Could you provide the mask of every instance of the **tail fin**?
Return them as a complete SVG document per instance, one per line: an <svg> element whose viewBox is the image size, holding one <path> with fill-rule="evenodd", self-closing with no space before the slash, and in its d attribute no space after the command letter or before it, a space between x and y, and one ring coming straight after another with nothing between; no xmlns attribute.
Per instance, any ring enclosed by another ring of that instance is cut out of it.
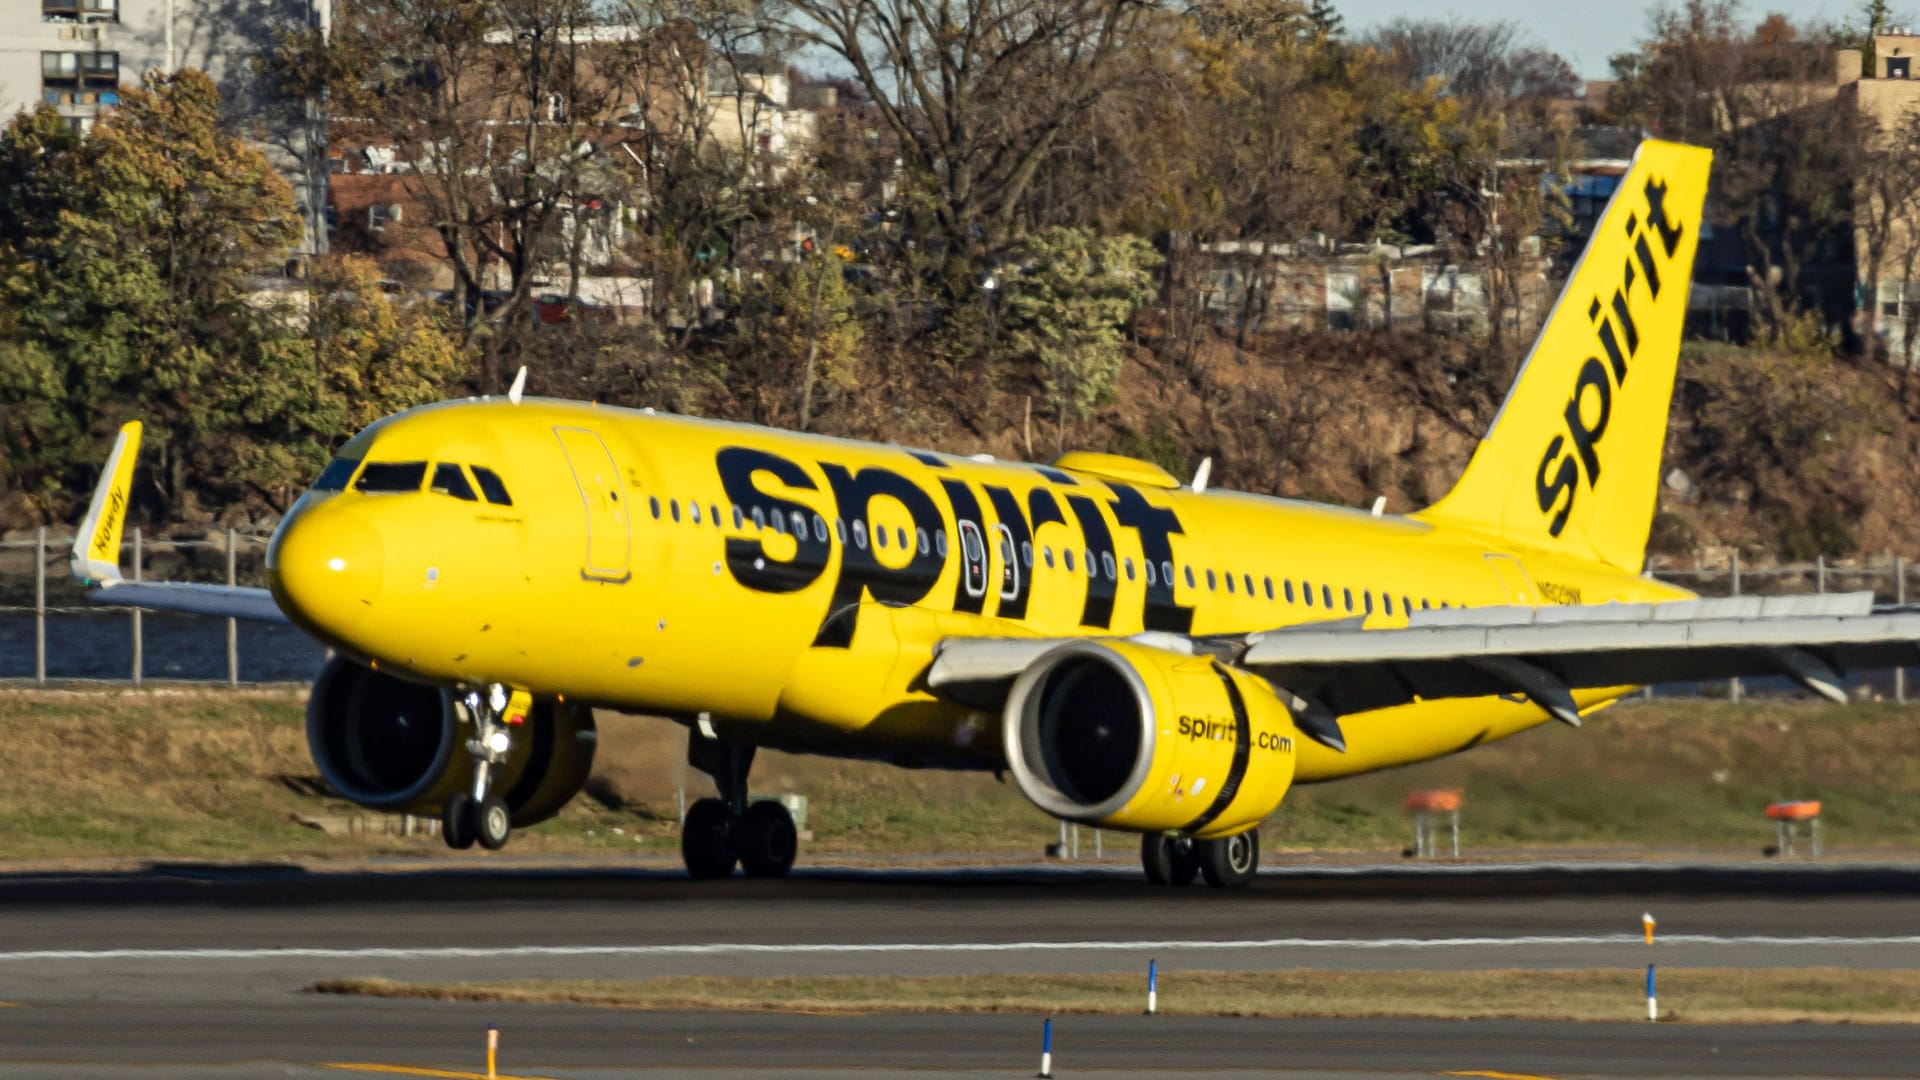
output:
<svg viewBox="0 0 1920 1080"><path fill-rule="evenodd" d="M1711 160L1708 149L1650 140L1641 144L1490 428L1453 491L1417 517L1469 527L1516 546L1562 551L1634 571L1640 569L1655 507L1659 469Z"/></svg>
<svg viewBox="0 0 1920 1080"><path fill-rule="evenodd" d="M121 578L118 565L121 539L127 511L133 471L142 433L140 421L131 421L122 426L92 499L88 513L78 528L71 559L71 572L82 584L113 583Z"/></svg>

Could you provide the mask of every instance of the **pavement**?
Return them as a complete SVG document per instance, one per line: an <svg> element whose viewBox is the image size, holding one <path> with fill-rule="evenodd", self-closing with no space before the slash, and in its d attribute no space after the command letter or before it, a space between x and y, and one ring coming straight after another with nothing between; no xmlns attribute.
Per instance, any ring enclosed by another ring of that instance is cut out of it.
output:
<svg viewBox="0 0 1920 1080"><path fill-rule="evenodd" d="M673 974L781 975L1142 971L1153 958L1166 979L1182 970L1575 968L1663 966L1920 967L1920 865L1542 863L1460 867L1310 866L1269 871L1244 892L1150 889L1127 867L813 868L785 881L689 882L675 872L605 863L530 866L480 860L346 870L165 864L130 870L0 873L0 1004L0 1077L475 1075L486 1023L502 1030L504 1076L743 1075L757 1070L1030 1076L1038 1063L1040 1017L1023 1015L672 1013L548 1006L365 1000L308 993L318 978L380 976L417 982L541 977L631 979ZM1911 1074L1920 1030L1899 1026L1801 1024L1747 1027L1632 1023L1633 1001L1618 1024L1080 1016L1056 1018L1055 1055L1060 1075L1165 1075L1168 1071L1291 1076L1855 1076ZM1643 910L1659 918L1660 943L1650 950L1640 936Z"/></svg>

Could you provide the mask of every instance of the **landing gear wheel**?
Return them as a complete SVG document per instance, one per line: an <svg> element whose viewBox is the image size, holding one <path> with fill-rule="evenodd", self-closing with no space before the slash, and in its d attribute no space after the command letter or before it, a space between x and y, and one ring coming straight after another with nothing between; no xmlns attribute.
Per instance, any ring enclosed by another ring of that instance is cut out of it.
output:
<svg viewBox="0 0 1920 1080"><path fill-rule="evenodd" d="M442 810L442 838L449 847L459 851L471 848L476 840L475 817L471 809L473 804L469 795L458 793L448 799Z"/></svg>
<svg viewBox="0 0 1920 1080"><path fill-rule="evenodd" d="M778 802L764 801L750 804L737 822L733 824L731 836L733 850L737 853L742 869L749 878L779 878L787 876L795 860L798 840L796 827L788 810Z"/></svg>
<svg viewBox="0 0 1920 1080"><path fill-rule="evenodd" d="M732 824L726 803L718 799L705 798L695 801L688 809L682 832L682 848L683 860L691 877L697 880L724 878L731 875L737 858L729 841Z"/></svg>
<svg viewBox="0 0 1920 1080"><path fill-rule="evenodd" d="M1215 888L1242 888L1252 881L1257 869L1259 850L1257 830L1251 829L1245 832L1221 839L1194 842L1199 866L1209 885Z"/></svg>
<svg viewBox="0 0 1920 1080"><path fill-rule="evenodd" d="M1150 833L1142 838L1142 862L1148 881L1153 885L1183 887L1192 883L1201 871L1194 850L1195 841Z"/></svg>
<svg viewBox="0 0 1920 1080"><path fill-rule="evenodd" d="M511 814L505 802L497 796L490 796L474 807L472 831L481 846L488 850L500 850L507 842L511 829Z"/></svg>

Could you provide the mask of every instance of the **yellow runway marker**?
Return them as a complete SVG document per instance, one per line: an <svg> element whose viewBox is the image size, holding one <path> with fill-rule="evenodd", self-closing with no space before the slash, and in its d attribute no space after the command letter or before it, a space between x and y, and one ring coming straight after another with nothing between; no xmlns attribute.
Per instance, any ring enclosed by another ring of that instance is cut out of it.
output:
<svg viewBox="0 0 1920 1080"><path fill-rule="evenodd" d="M443 1080L487 1080L486 1073L373 1063L340 1062L336 1063L322 1063L322 1067L350 1072L432 1078ZM551 1080L551 1078L498 1074L495 1080Z"/></svg>
<svg viewBox="0 0 1920 1080"><path fill-rule="evenodd" d="M1441 1074L1446 1076L1463 1077L1488 1078L1490 1080L1554 1080L1554 1078L1545 1077L1528 1074L1520 1074L1498 1071L1484 1070L1486 1071L1451 1071Z"/></svg>

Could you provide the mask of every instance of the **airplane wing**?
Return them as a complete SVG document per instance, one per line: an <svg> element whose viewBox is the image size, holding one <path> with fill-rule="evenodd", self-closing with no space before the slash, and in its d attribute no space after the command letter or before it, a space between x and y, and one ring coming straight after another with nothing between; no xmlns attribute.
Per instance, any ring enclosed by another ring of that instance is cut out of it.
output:
<svg viewBox="0 0 1920 1080"><path fill-rule="evenodd" d="M267 589L206 584L128 582L119 569L119 554L134 466L143 426L135 420L122 426L87 513L76 533L70 571L81 584L89 586L88 600L101 604L266 621L288 621Z"/></svg>
<svg viewBox="0 0 1920 1080"><path fill-rule="evenodd" d="M1494 607L1416 613L1404 628L1364 630L1355 619L1313 623L1239 637L1189 638L1157 633L1136 640L1175 651L1206 654L1258 674L1288 694L1303 732L1336 749L1343 746L1338 717L1436 698L1512 695L1524 697L1563 722L1579 726L1573 691L1736 677L1784 676L1826 699L1844 703L1842 672L1920 663L1920 611L1905 608L1874 610L1871 592L1796 597L1745 597L1638 604L1555 607ZM1002 704L1015 676L1039 656L1070 639L946 639L939 644L926 681L935 691L978 708Z"/></svg>

